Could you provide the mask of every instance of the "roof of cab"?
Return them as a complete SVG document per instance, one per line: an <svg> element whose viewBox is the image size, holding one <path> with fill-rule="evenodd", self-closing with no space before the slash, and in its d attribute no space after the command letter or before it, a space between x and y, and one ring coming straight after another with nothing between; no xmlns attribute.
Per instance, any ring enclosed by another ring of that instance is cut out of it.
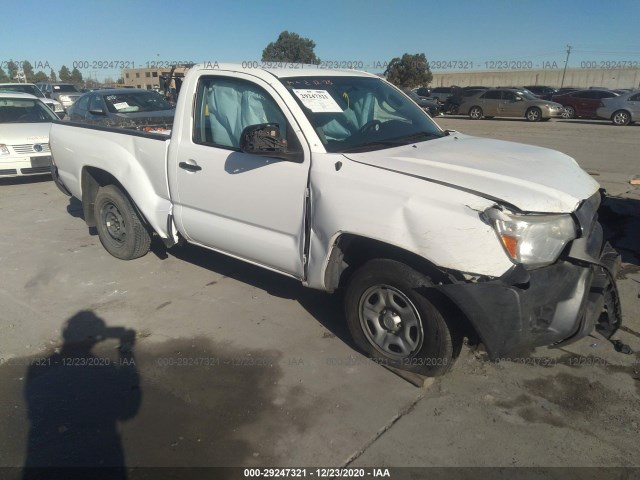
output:
<svg viewBox="0 0 640 480"><path fill-rule="evenodd" d="M328 69L320 68L316 65L308 64L299 64L284 62L246 62L242 64L223 63L213 62L207 62L195 65L192 69L203 71L229 71L246 73L255 75L263 78L271 75L280 78L323 76L355 76L379 78L378 76L367 72L345 69ZM273 66L275 68L264 68Z"/></svg>

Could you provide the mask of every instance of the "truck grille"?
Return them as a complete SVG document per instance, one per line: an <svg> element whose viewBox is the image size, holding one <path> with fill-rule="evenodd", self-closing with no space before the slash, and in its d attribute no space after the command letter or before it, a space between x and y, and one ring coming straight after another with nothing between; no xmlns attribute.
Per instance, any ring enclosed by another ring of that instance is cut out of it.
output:
<svg viewBox="0 0 640 480"><path fill-rule="evenodd" d="M11 145L11 147L15 153L20 154L24 154L41 153L50 152L50 148L48 143L38 143L36 144L31 144ZM36 150L34 145L40 145L41 150Z"/></svg>

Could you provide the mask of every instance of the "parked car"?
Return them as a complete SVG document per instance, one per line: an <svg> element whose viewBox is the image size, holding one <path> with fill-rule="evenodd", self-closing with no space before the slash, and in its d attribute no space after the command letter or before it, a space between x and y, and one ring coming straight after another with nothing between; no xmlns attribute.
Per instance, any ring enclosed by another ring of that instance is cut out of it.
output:
<svg viewBox="0 0 640 480"><path fill-rule="evenodd" d="M453 87L436 87L431 89L431 96L439 101L439 102L444 103L453 93Z"/></svg>
<svg viewBox="0 0 640 480"><path fill-rule="evenodd" d="M601 118L610 119L614 125L625 126L640 120L640 90L634 90L616 97L602 99L602 106L598 108L596 112L597 116Z"/></svg>
<svg viewBox="0 0 640 480"><path fill-rule="evenodd" d="M418 96L429 99L432 99L431 90L430 88L424 87L420 87L418 88L413 90Z"/></svg>
<svg viewBox="0 0 640 480"><path fill-rule="evenodd" d="M436 101L421 97L415 92L410 90L405 90L404 93L415 102L422 108L426 110L432 117L438 116L440 113L440 104Z"/></svg>
<svg viewBox="0 0 640 480"><path fill-rule="evenodd" d="M452 365L465 335L480 339L493 360L536 346L567 343L590 334L596 324L617 327L621 319L615 281L620 256L604 243L596 213L600 202L599 184L567 155L544 148L443 131L421 108L383 79L365 72L312 69L261 70L227 64L215 69L201 64L189 69L180 92L171 138L127 130L99 129L79 123L57 122L51 126L51 143L55 165L51 172L59 188L82 202L85 223L96 228L103 247L116 258L130 260L147 254L153 234L170 247L183 240L233 256L300 281L306 286L328 292L343 289L345 320L357 347L380 363L434 376L445 373Z"/></svg>
<svg viewBox="0 0 640 480"><path fill-rule="evenodd" d="M40 82L35 85L43 92L43 94L48 98L54 99L61 103L66 111L74 102L78 98L81 96L81 92L72 84L59 82L55 83L45 82Z"/></svg>
<svg viewBox="0 0 640 480"><path fill-rule="evenodd" d="M12 177L50 173L51 159L49 144L49 133L51 122L58 119L51 109L36 97L30 94L5 91L0 91L0 177Z"/></svg>
<svg viewBox="0 0 640 480"><path fill-rule="evenodd" d="M61 118L65 115L65 111L61 103L53 99L47 98L35 84L25 83L2 83L0 86L0 90L5 91L23 92L34 96L38 98L46 105L51 108L58 117Z"/></svg>
<svg viewBox="0 0 640 480"><path fill-rule="evenodd" d="M448 97L441 109L442 113L454 115L458 114L459 106L464 102L466 98L474 96L487 90L487 87L466 87L462 88L458 87L453 87L452 91L453 91L452 95Z"/></svg>
<svg viewBox="0 0 640 480"><path fill-rule="evenodd" d="M472 119L477 120L483 118L489 119L496 116L503 117L521 117L533 122L540 121L547 121L551 118L558 118L562 116L563 107L556 103L540 99L534 95L518 89L496 88L481 92L465 99L458 109L459 114L468 115Z"/></svg>
<svg viewBox="0 0 640 480"><path fill-rule="evenodd" d="M551 100L553 95L557 93L558 90L552 87L535 85L531 85L524 87L540 98L547 100Z"/></svg>
<svg viewBox="0 0 640 480"><path fill-rule="evenodd" d="M574 118L578 117L589 118L597 118L597 110L602 104L602 99L617 97L618 94L610 90L585 89L567 93L562 95L554 95L551 100L564 106L563 118Z"/></svg>
<svg viewBox="0 0 640 480"><path fill-rule="evenodd" d="M582 90L580 88L572 87L564 87L557 89L557 90L553 96L558 95L563 95L568 93L573 92L580 90Z"/></svg>
<svg viewBox="0 0 640 480"><path fill-rule="evenodd" d="M175 111L158 92L141 89L104 89L84 94L68 109L69 121L83 122L107 126L130 128L170 129L172 125Z"/></svg>

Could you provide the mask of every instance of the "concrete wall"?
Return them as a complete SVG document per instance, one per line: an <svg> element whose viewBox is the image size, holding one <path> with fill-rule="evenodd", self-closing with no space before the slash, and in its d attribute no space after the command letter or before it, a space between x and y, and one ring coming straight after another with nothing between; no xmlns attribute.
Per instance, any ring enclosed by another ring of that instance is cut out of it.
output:
<svg viewBox="0 0 640 480"><path fill-rule="evenodd" d="M472 71L443 73L434 73L431 87L456 85L461 86L477 85L482 86L511 86L542 85L560 88L563 73L563 69L532 69L530 70ZM568 68L565 75L564 86L569 87L587 88L593 86L609 88L640 88L640 69L636 68L620 69L586 69Z"/></svg>

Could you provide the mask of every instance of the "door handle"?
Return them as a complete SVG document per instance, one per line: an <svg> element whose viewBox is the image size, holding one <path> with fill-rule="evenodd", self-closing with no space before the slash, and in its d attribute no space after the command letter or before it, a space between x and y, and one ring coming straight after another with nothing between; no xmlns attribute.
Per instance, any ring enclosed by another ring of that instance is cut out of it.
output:
<svg viewBox="0 0 640 480"><path fill-rule="evenodd" d="M203 168L196 164L193 164L185 162L179 162L178 166L183 169L192 172L196 172L202 170L202 169Z"/></svg>

